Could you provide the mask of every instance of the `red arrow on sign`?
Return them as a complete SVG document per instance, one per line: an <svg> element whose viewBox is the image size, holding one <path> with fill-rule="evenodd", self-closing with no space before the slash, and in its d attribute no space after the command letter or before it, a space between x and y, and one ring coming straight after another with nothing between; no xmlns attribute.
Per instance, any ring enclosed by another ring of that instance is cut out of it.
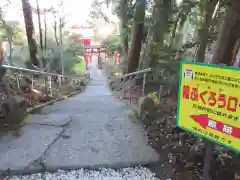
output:
<svg viewBox="0 0 240 180"><path fill-rule="evenodd" d="M209 114L200 114L196 115L191 115L190 117L203 128L206 129L206 128L210 128L217 131L227 134L239 139L240 137L240 128L231 126L232 125L225 124L219 121L214 120L209 118L208 115Z"/></svg>

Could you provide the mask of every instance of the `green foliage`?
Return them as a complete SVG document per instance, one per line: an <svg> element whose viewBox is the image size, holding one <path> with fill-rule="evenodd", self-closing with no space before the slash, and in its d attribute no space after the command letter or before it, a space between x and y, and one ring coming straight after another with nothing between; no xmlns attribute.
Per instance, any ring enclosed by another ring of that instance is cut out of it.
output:
<svg viewBox="0 0 240 180"><path fill-rule="evenodd" d="M74 67L77 62L76 60L76 56L73 55L72 52L68 51L65 51L62 55L62 57L64 61L64 69L65 73L69 74L73 74L74 72Z"/></svg>
<svg viewBox="0 0 240 180"><path fill-rule="evenodd" d="M131 32L130 28L126 27L127 28L122 28L122 32L121 35L124 40L126 37L131 37Z"/></svg>
<svg viewBox="0 0 240 180"><path fill-rule="evenodd" d="M105 0L100 1L98 0L93 0L92 5L91 4L92 8L90 10L89 16L92 22L93 21L99 19L103 19L107 22L110 22L110 20L106 14L102 11L102 8L103 6L108 7L111 2L112 4L112 2Z"/></svg>
<svg viewBox="0 0 240 180"><path fill-rule="evenodd" d="M166 60L164 61L169 61L173 60L176 53L176 50L174 49L170 49L166 46L164 47L163 48L161 43L159 43L155 42L151 44L149 55L151 59L151 63L150 66L152 67L156 67L159 63L159 61Z"/></svg>
<svg viewBox="0 0 240 180"><path fill-rule="evenodd" d="M85 64L84 57L76 56L78 57L74 57L73 60L75 64L73 68L74 73L77 74L85 73L86 72L86 68Z"/></svg>
<svg viewBox="0 0 240 180"><path fill-rule="evenodd" d="M107 38L101 43L106 47L107 51L121 51L121 41L119 36L111 36Z"/></svg>
<svg viewBox="0 0 240 180"><path fill-rule="evenodd" d="M23 67L25 66L25 62L29 59L29 52L27 44L23 45L16 45L13 49L11 61L13 65Z"/></svg>
<svg viewBox="0 0 240 180"><path fill-rule="evenodd" d="M62 56L62 58L64 62L64 67L65 73L72 74L76 74L78 70L76 70L76 66L78 66L83 60L83 58L79 56L75 55L80 51L83 50L83 47L77 43L69 42L70 43L65 46Z"/></svg>
<svg viewBox="0 0 240 180"><path fill-rule="evenodd" d="M83 47L80 45L75 43L71 43L68 49L66 50L72 52L73 54L74 56L75 54L75 52L83 50Z"/></svg>
<svg viewBox="0 0 240 180"><path fill-rule="evenodd" d="M23 44L25 40L24 37L25 33L24 35L23 30L20 26L18 21L2 21L0 24L0 30L4 38L9 39L7 40L14 42L12 43L20 45Z"/></svg>

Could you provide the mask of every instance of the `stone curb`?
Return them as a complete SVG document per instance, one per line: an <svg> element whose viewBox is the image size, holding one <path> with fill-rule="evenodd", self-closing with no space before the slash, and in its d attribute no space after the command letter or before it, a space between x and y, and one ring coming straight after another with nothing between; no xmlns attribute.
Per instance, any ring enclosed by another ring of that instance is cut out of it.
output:
<svg viewBox="0 0 240 180"><path fill-rule="evenodd" d="M60 101L73 96L78 94L83 91L76 91L69 94L70 95L63 96L53 100L49 101L45 103L39 104L32 108L27 109L27 113L35 113L33 112L37 111L42 108L48 105L51 105L58 101Z"/></svg>
<svg viewBox="0 0 240 180"><path fill-rule="evenodd" d="M49 105L53 105L56 102L67 99L68 98L76 95L84 91L88 83L90 78L89 78L85 81L84 86L81 87L81 90L75 91L71 93L68 95L63 96L53 100L49 101L45 103L39 104L34 107L30 108L27 109L27 113L33 113L40 110L42 108Z"/></svg>

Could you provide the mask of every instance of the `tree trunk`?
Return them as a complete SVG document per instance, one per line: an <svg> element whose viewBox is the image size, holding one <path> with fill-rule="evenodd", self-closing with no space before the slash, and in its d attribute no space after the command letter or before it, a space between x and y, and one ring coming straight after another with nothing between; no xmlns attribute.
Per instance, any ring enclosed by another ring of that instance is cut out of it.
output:
<svg viewBox="0 0 240 180"><path fill-rule="evenodd" d="M31 8L31 6L28 0L22 0L22 6L24 18L25 24L26 33L27 37L29 50L30 56L31 61L34 66L39 66L39 61L37 57L37 43L36 43L34 27L33 22Z"/></svg>
<svg viewBox="0 0 240 180"><path fill-rule="evenodd" d="M40 11L39 4L38 0L36 0L37 8L37 12L38 22L39 32L40 46L40 47L43 52L43 47L44 49L43 44L43 40L42 29L41 24Z"/></svg>
<svg viewBox="0 0 240 180"><path fill-rule="evenodd" d="M46 15L46 9L44 9L44 31L45 29L44 34L44 50L47 51L47 28Z"/></svg>
<svg viewBox="0 0 240 180"><path fill-rule="evenodd" d="M206 4L206 8L205 12L204 19L202 26L202 27L199 32L199 42L200 44L197 52L196 61L200 62L204 62L205 58L205 53L208 42L209 31L209 27L211 22L213 13L216 6L218 2L218 0L209 0L209 3Z"/></svg>
<svg viewBox="0 0 240 180"><path fill-rule="evenodd" d="M8 40L9 46L9 55L8 60L10 65L12 65L12 36L11 39Z"/></svg>
<svg viewBox="0 0 240 180"><path fill-rule="evenodd" d="M6 25L7 36L9 47L9 54L8 61L9 65L12 65L12 60L11 62L12 54L12 41L13 37L11 36L13 36L12 27L10 27Z"/></svg>
<svg viewBox="0 0 240 180"><path fill-rule="evenodd" d="M143 49L140 56L139 67L138 69L140 70L148 68L150 68L151 63L150 52L151 47L153 39L152 35L153 33L152 34L152 29L151 26L148 30L148 32L147 36L146 41L143 45L143 46L142 50Z"/></svg>
<svg viewBox="0 0 240 180"><path fill-rule="evenodd" d="M190 7L186 10L185 9L180 12L179 13L177 17L176 16L176 21L175 21L171 35L169 47L171 48L173 47L173 43L176 42L175 39L177 31L177 30L181 30L187 19L187 17L190 12L192 8L192 6Z"/></svg>
<svg viewBox="0 0 240 180"><path fill-rule="evenodd" d="M181 16L181 12L180 12L177 17L174 23L173 29L171 33L170 42L169 46L170 48L174 45L173 44L176 34L177 28L179 20L179 19Z"/></svg>
<svg viewBox="0 0 240 180"><path fill-rule="evenodd" d="M59 46L59 41L57 35L57 21L56 12L53 12L54 18L54 35L57 46Z"/></svg>
<svg viewBox="0 0 240 180"><path fill-rule="evenodd" d="M136 71L138 67L140 54L141 48L144 32L144 20L145 16L146 0L137 0L136 5L136 7L134 17L134 21L132 29L131 45L130 46L128 58L128 73L130 73Z"/></svg>
<svg viewBox="0 0 240 180"><path fill-rule="evenodd" d="M232 58L232 51L236 42L237 42L238 38L240 38L240 8L239 10L240 5L240 1L238 0L232 0L230 5L227 10L225 15L224 22L223 26L222 26L220 34L218 38L217 47L213 57L210 63L215 64L220 64L231 65Z"/></svg>
<svg viewBox="0 0 240 180"><path fill-rule="evenodd" d="M153 40L159 44L160 46L163 45L164 41L164 36L166 32L167 34L168 28L169 14L171 6L172 5L170 0L164 0L158 1L160 0L154 0L155 6L154 4L153 15L153 19L154 23L153 28Z"/></svg>
<svg viewBox="0 0 240 180"><path fill-rule="evenodd" d="M63 19L61 18L59 18L59 33L60 43L62 46L63 42L63 35L62 30L64 25L63 24Z"/></svg>
<svg viewBox="0 0 240 180"><path fill-rule="evenodd" d="M139 65L139 69L143 69L148 68L154 65L156 59L155 59L151 57L151 51L150 53L153 44L156 43L160 46L163 46L165 32L166 34L168 30L168 22L169 12L171 5L171 1L167 0L163 0L159 1L160 0L154 0L153 14L152 16L154 24L153 26L149 27L148 32L147 39L144 45L143 51L142 51ZM176 23L176 27L177 29L177 25Z"/></svg>
<svg viewBox="0 0 240 180"><path fill-rule="evenodd" d="M63 37L62 33L63 23L63 19L61 18L59 18L59 36L61 48L60 56L61 70L61 74L64 75L64 62L62 56L62 51Z"/></svg>
<svg viewBox="0 0 240 180"><path fill-rule="evenodd" d="M120 11L121 27L121 33L120 31L121 35L121 38L122 50L124 58L124 60L126 60L128 55L128 32L127 34L128 28L128 19L127 15L128 5L128 0L121 0L120 5Z"/></svg>

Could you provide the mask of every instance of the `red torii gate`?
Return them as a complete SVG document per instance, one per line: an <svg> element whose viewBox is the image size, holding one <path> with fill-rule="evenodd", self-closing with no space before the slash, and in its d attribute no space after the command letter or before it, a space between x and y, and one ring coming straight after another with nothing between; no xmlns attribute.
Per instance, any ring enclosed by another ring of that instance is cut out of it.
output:
<svg viewBox="0 0 240 180"><path fill-rule="evenodd" d="M107 54L106 53L106 48L102 45L89 45L91 46L86 46L84 47L85 51L85 57L86 67L88 67L88 63L92 61L91 57L93 53L98 55L98 66L101 70L102 68L102 59L100 55L100 54L104 52L105 54L105 58Z"/></svg>

